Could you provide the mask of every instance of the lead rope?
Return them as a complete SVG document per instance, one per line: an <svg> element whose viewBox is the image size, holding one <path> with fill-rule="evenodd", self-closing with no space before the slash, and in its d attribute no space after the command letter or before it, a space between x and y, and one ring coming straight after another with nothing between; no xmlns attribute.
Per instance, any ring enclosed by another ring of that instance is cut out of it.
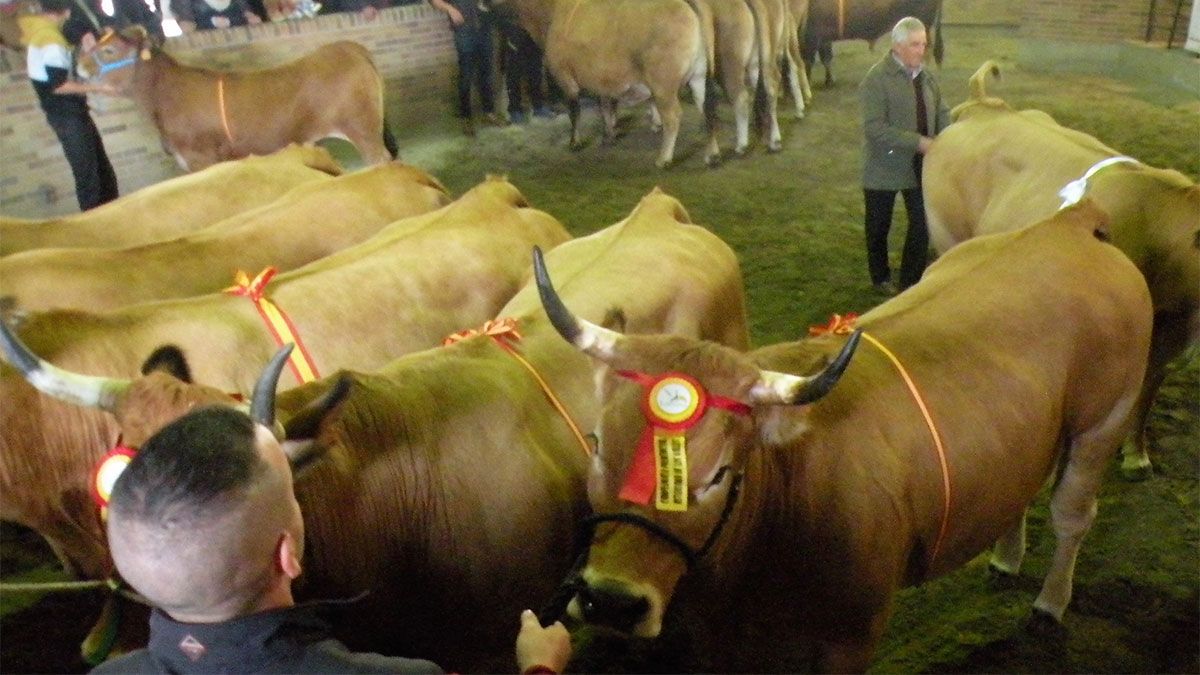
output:
<svg viewBox="0 0 1200 675"><path fill-rule="evenodd" d="M231 146L235 143L231 131L227 115L224 88L224 76L219 76L217 80L217 91L219 114L222 127L226 138Z"/></svg>

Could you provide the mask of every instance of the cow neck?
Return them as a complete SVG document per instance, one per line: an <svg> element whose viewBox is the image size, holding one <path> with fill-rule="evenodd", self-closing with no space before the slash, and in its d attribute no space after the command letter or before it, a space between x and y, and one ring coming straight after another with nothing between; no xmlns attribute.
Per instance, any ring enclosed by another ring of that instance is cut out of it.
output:
<svg viewBox="0 0 1200 675"><path fill-rule="evenodd" d="M940 470L942 489L943 505L937 537L927 562L930 565L937 560L947 532L952 500L952 488L946 451L941 435L917 384L903 364L900 358L881 341L866 330L861 330L862 338L875 347L891 365L906 387L930 433ZM845 316L834 314L828 324L812 326L808 330L811 336L822 336L826 335L847 336L857 328L858 314L850 313Z"/></svg>
<svg viewBox="0 0 1200 675"><path fill-rule="evenodd" d="M570 409L557 394L558 391L527 355L530 351L524 344L524 338L518 329L517 319L508 317L485 322L480 329L462 330L447 337L443 342L443 346L449 345L478 336L491 337L492 342L514 358L538 385L546 396L546 399L566 424L585 455L592 456L592 444L588 443L580 427L575 421ZM562 344L562 340L556 335L553 344Z"/></svg>

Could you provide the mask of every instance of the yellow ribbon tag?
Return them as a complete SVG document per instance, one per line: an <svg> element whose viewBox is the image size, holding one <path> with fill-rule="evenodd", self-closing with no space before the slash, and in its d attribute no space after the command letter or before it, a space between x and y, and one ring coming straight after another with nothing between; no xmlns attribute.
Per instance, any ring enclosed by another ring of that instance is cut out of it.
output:
<svg viewBox="0 0 1200 675"><path fill-rule="evenodd" d="M686 511L688 504L686 437L681 434L664 435L655 434L654 439L657 482L656 497L656 509L668 511Z"/></svg>

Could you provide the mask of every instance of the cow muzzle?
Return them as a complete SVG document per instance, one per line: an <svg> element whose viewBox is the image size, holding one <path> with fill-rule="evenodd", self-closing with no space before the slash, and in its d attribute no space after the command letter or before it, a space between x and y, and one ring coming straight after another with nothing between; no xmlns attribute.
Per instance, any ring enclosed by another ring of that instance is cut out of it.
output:
<svg viewBox="0 0 1200 675"><path fill-rule="evenodd" d="M608 579L586 580L589 575L585 570L583 585L568 606L568 614L591 624L600 625L639 637L655 638L661 630L663 612L661 596L652 588L641 584Z"/></svg>

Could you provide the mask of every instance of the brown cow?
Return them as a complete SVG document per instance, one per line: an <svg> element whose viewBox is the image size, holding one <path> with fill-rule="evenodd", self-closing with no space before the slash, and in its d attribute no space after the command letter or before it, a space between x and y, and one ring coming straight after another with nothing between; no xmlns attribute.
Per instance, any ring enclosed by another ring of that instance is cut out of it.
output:
<svg viewBox="0 0 1200 675"><path fill-rule="evenodd" d="M588 491L596 515L590 555L570 612L645 637L657 636L669 605L691 592L721 648L715 649L716 671L745 672L780 665L779 658L811 640L819 673L866 670L900 588L952 571L1008 532L1000 566L1014 572L1023 555L1024 510L1050 476L1059 470L1050 508L1057 544L1035 611L1058 621L1070 600L1075 555L1096 511L1096 492L1129 422L1146 362L1152 313L1146 284L1127 258L1093 234L1104 217L1088 204L1019 232L972 240L937 260L919 284L862 317L858 331L766 347L748 354L681 337L622 335L570 316L539 269L549 314L565 338L604 364L597 378L603 410ZM649 419L671 420L674 431L649 426ZM654 481L657 464L677 468ZM649 483L634 467L649 460ZM689 566L695 571L672 599Z"/></svg>
<svg viewBox="0 0 1200 675"><path fill-rule="evenodd" d="M810 0L809 13L803 41L803 58L810 75L815 56L819 53L825 72L825 87L833 86L834 80L832 69L832 42L849 39L863 39L872 45L881 36L889 32L902 17L913 16L921 20L927 28L931 52L937 64L941 65L944 54L944 40L941 27L942 0Z"/></svg>
<svg viewBox="0 0 1200 675"><path fill-rule="evenodd" d="M704 5L690 5L684 0L506 0L517 13L521 23L544 51L546 66L562 89L568 101L571 124L571 147L581 147L578 131L579 93L585 90L600 97L606 139L611 139L615 130L616 100L642 87L647 88L663 121L662 145L655 165L665 169L672 161L682 113L678 91L689 84L699 106L703 109L709 141L705 153L706 165L716 165L720 155L716 137L716 97L705 87L714 72L714 41L711 18L702 21L696 14L708 11Z"/></svg>
<svg viewBox="0 0 1200 675"><path fill-rule="evenodd" d="M1145 478L1150 472L1146 426L1155 394L1166 374L1166 364L1200 340L1200 186L1178 172L1154 168L1135 161L1112 160L1121 154L1089 135L1058 125L1049 115L1037 110L1014 111L1000 99L986 96L984 81L989 73L1000 73L990 60L971 77L971 97L955 109L957 119L934 144L924 162L924 191L932 243L942 252L971 237L1023 227L1045 218L1084 194L1109 216L1108 236L1142 271L1151 290L1155 311L1153 345L1133 436L1123 449L1122 469L1129 478ZM1059 191L1071 193L1069 201Z"/></svg>
<svg viewBox="0 0 1200 675"><path fill-rule="evenodd" d="M271 152L293 142L312 142L328 137L344 138L354 144L366 163L382 163L396 156L395 142L384 122L382 79L365 47L350 41L333 42L285 65L253 71L220 71L184 65L151 43L143 28L135 26L118 33L107 32L93 51L79 58L79 70L95 81L107 83L135 100L152 119L161 136L164 148L186 170L200 169L221 160Z"/></svg>
<svg viewBox="0 0 1200 675"><path fill-rule="evenodd" d="M30 220L0 217L0 256L38 248L63 247L122 248L170 239L199 229L233 215L269 203L295 187L342 174L342 169L325 149L314 146L291 145L271 155L250 157L216 164L202 171L170 179L123 196L113 201L85 212L47 220Z"/></svg>
<svg viewBox="0 0 1200 675"><path fill-rule="evenodd" d="M489 319L520 289L529 276L528 249L535 244L550 248L570 238L560 223L548 214L528 207L522 195L508 182L491 178L443 209L393 224L368 241L278 277L265 292L288 316L318 370L376 367L404 353L435 346L448 332ZM19 328L20 337L35 353L62 368L97 376L132 377L156 348L169 343L190 362L195 378L225 392L248 392L261 368L277 347L252 302L244 297L210 295L131 306L106 313L63 311L35 313ZM0 518L24 524L46 537L69 570L87 578L104 578L110 566L98 517L87 495L88 470L117 440L121 430L112 418L97 410L82 409L40 394L13 369L0 365L0 504ZM128 425L123 430L127 445L145 437ZM287 374L284 386L296 386L295 374ZM45 472L47 461L57 468Z"/></svg>
<svg viewBox="0 0 1200 675"><path fill-rule="evenodd" d="M0 299L12 299L11 305L21 310L72 308L99 311L142 302L216 292L228 286L236 270L259 270L271 265L282 273L366 240L390 222L436 210L451 201L444 187L425 171L397 162L389 162L316 185L301 185L270 204L234 216L193 234L165 242L115 250L65 249L36 250L0 259Z"/></svg>
<svg viewBox="0 0 1200 675"><path fill-rule="evenodd" d="M306 518L307 548L300 595L338 598L370 588L371 594L348 612L341 630L356 646L426 656L461 672L502 672L511 667L511 633L505 628L516 611L543 602L569 565L571 533L585 510L586 440L573 432L524 363L533 368L580 430L590 429L598 418L590 362L554 334L531 283L498 314L516 320L520 338L497 328L444 347L400 357L376 373L349 372L279 394L279 406L293 455L310 439L327 458L298 479L297 494ZM548 252L546 262L563 281L564 295L596 322L620 305L629 331L665 332L718 341L740 351L748 344L741 276L734 253L712 233L691 224L680 202L655 190L622 222ZM144 378L133 383L115 407L127 440L144 438L144 421L163 425L190 404L182 386ZM350 386L337 415L315 419L301 411L347 382ZM510 345L522 361L493 340Z"/></svg>

